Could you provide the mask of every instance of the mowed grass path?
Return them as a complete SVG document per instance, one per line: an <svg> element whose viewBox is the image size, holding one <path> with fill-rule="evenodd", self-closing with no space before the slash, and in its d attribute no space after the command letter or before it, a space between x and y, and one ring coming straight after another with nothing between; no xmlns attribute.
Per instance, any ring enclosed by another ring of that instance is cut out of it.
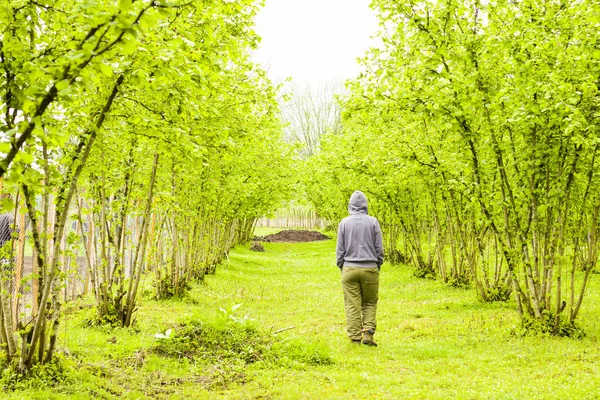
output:
<svg viewBox="0 0 600 400"><path fill-rule="evenodd" d="M334 363L330 365L295 369L248 369L249 381L220 392L203 393L209 397L239 398L424 399L600 399L600 349L597 341L600 331L600 310L597 275L593 277L581 316L581 324L589 335L583 340L546 337L522 337L518 335L518 318L513 304L484 304L476 300L474 291L454 289L439 282L414 278L408 267L384 265L381 272L377 339L380 345L376 348L352 345L346 338L339 270L335 266L335 244L332 240L324 242L291 244L265 243L266 253L255 253L240 247L230 254L230 263L226 263L195 292L201 307L214 308L215 303L227 307L242 303L236 314L247 314L262 327L273 331L295 326L277 336L316 342L329 349Z"/></svg>
<svg viewBox="0 0 600 400"><path fill-rule="evenodd" d="M151 274L145 278L135 328L85 327L85 319L94 313L89 299L66 305L67 314L62 320L57 344L64 368L64 375L45 372L41 378L22 384L16 391L0 393L0 398L19 399L147 399L550 399L600 399L600 350L597 340L600 335L600 299L598 275L594 274L581 314L580 323L588 334L584 339L519 336L518 317L512 303L483 304L477 301L472 290L453 289L440 282L414 278L407 266L382 265L378 314L377 348L353 345L347 340L339 271L335 266L335 242L329 241L309 243L265 243L266 253L251 252L245 245L236 247L215 274L196 286L182 299L152 300ZM227 371L227 360L216 366L212 360L162 356L153 351L156 333L194 321L210 324L224 320L219 309L231 310L239 305L232 315L237 318L250 317L252 325L268 336L295 343L295 349L310 355L318 348L330 355L332 363L327 365L304 363L282 364L258 362Z"/></svg>

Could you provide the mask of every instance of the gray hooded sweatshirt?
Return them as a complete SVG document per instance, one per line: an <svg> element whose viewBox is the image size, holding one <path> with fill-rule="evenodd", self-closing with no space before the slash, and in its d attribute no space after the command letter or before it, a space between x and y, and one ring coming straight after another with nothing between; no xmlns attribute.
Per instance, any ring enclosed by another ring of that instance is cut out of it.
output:
<svg viewBox="0 0 600 400"><path fill-rule="evenodd" d="M355 191L350 198L349 204L348 208L350 215L342 220L339 225L337 240L337 265L340 269L344 266L365 267L379 267L382 265L384 258L381 229L378 220L374 217L368 215L367 197L360 191Z"/></svg>
<svg viewBox="0 0 600 400"><path fill-rule="evenodd" d="M4 244L11 240L14 229L13 230L12 226L14 219L13 215L9 213L0 214L0 247L4 246Z"/></svg>

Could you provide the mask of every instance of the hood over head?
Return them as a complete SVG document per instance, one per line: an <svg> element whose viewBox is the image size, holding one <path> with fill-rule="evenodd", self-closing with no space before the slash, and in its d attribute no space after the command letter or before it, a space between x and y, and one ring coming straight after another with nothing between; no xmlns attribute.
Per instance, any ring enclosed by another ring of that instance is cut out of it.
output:
<svg viewBox="0 0 600 400"><path fill-rule="evenodd" d="M367 199L365 195L360 191L356 191L351 195L349 203L348 210L351 214L358 214L360 213L364 214L368 214L368 208Z"/></svg>

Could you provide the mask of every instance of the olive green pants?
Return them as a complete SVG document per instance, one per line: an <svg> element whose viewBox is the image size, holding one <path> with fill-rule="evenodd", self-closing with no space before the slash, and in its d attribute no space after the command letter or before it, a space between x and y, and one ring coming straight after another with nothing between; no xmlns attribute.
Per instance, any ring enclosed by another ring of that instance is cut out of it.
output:
<svg viewBox="0 0 600 400"><path fill-rule="evenodd" d="M347 330L349 338L353 340L362 340L362 330L376 330L376 311L378 299L379 277L379 270L376 266L371 268L349 267L344 266L342 270L342 286L343 290L347 325Z"/></svg>

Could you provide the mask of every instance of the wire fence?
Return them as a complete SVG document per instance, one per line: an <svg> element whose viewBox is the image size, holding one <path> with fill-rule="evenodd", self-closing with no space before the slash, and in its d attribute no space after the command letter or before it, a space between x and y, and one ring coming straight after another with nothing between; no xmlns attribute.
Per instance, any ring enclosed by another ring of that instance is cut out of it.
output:
<svg viewBox="0 0 600 400"><path fill-rule="evenodd" d="M35 287L31 279L22 279L26 277L32 278L32 271L31 267L27 265L27 258L25 254L25 248L27 225L25 215L17 210L15 213L8 213L0 214L0 263L2 267L2 291L16 300L12 304L10 312L14 324L16 324L19 313L25 312L22 301L20 301L27 291L31 297L31 292Z"/></svg>
<svg viewBox="0 0 600 400"><path fill-rule="evenodd" d="M48 271L40 271L37 260L38 255L31 241L32 230L31 223L26 214L25 205L21 202L15 211L10 213L0 214L0 293L4 293L12 298L10 310L13 326L17 326L19 321L26 323L32 315L36 315L39 304L39 280L44 278ZM65 302L86 294L90 291L91 266L98 261L98 246L94 245L100 230L91 215L82 216L78 219L72 218L76 213L72 211L59 248L58 263L60 284L58 288L60 299ZM54 228L54 207L52 196L50 196L48 219L44 230L42 219L38 220L38 231L43 233L47 260L51 259L54 246L52 239ZM129 244L137 242L140 216L127 217L125 240ZM127 263L133 255L124 251L124 258Z"/></svg>
<svg viewBox="0 0 600 400"><path fill-rule="evenodd" d="M284 228L320 229L324 229L328 224L326 220L318 216L315 212L310 210L306 211L302 210L293 210L278 214L272 218L263 217L258 219L256 226L259 227Z"/></svg>
<svg viewBox="0 0 600 400"><path fill-rule="evenodd" d="M26 325L37 312L41 295L40 285L48 271L41 271L37 261L38 255L31 241L32 229L31 222L27 216L25 206L21 200L14 211L0 215L0 293L12 298L9 309L5 309L5 314L9 314L14 326ZM66 302L88 293L99 277L93 275L92 265L98 264L100 247L95 244L101 232L96 220L89 214L83 215L72 210L66 229L66 233L58 247L57 262L59 276L57 290L60 301ZM314 211L292 210L277 215L273 218L259 218L255 226L262 227L298 229L325 229L328 224L326 220L318 216ZM54 259L53 251L55 247L52 241L54 226L54 202L50 195L47 221L37 220L38 232L43 232L45 260ZM127 251L123 252L126 275L129 262L134 255L130 253L138 240L140 227L140 216L131 216L126 219L126 229L123 237ZM84 208L80 199L79 208Z"/></svg>

